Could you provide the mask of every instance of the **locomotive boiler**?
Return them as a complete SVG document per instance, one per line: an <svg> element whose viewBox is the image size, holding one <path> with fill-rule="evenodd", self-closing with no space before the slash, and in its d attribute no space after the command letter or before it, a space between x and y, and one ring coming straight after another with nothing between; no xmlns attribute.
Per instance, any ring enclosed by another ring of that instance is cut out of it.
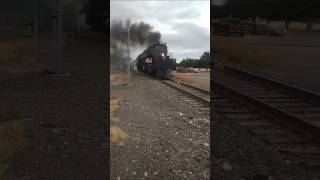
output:
<svg viewBox="0 0 320 180"><path fill-rule="evenodd" d="M171 76L172 70L174 70L176 65L176 60L171 58L168 54L168 51L166 43L159 42L154 44L150 46L142 53L137 57L137 69L143 72L145 72L153 75L157 77L167 79Z"/></svg>

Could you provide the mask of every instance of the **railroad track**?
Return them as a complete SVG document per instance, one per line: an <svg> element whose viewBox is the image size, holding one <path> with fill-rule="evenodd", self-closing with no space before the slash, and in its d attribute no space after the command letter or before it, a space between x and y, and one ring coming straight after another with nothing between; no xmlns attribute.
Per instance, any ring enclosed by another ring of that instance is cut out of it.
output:
<svg viewBox="0 0 320 180"><path fill-rule="evenodd" d="M234 120L241 126L246 128L255 135L260 137L266 142L277 146L278 150L295 156L308 168L320 169L320 103L320 95L291 85L274 80L230 66L224 65L216 62L214 65L213 77L210 79L214 89L214 103L215 111L221 114L227 119Z"/></svg>
<svg viewBox="0 0 320 180"><path fill-rule="evenodd" d="M199 101L209 107L210 105L210 91L193 86L182 82L177 82L173 80L162 80L161 82L166 85L177 90L190 97L198 101Z"/></svg>
<svg viewBox="0 0 320 180"><path fill-rule="evenodd" d="M210 114L210 91L205 90L191 85L180 82L177 82L173 80L161 80L159 81L170 88L177 90L179 93L177 94L179 99L188 103L193 107L198 110L202 112L203 115L207 115L207 118L196 118L191 121L189 119L185 119L184 121L199 129L203 130L208 128L209 126L210 128L210 122L209 118ZM203 133L207 133L204 130Z"/></svg>

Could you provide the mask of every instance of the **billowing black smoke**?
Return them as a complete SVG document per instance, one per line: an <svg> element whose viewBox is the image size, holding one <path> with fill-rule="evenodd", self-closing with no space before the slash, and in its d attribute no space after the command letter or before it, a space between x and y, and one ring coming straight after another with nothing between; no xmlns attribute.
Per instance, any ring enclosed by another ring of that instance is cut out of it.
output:
<svg viewBox="0 0 320 180"><path fill-rule="evenodd" d="M161 36L160 32L153 32L152 29L153 29L150 25L143 22L138 23L134 24L130 27L130 33L131 37L132 45L149 45L156 42L160 41Z"/></svg>
<svg viewBox="0 0 320 180"><path fill-rule="evenodd" d="M122 52L122 57L126 56L125 55L126 48L127 42L127 25L128 19L126 22L118 21L113 21L110 26L110 53L111 63L116 63L121 57L121 50ZM160 41L161 37L161 33L159 32L154 31L152 26L146 23L142 22L138 23L134 23L130 25L130 45L133 49L136 47L147 47L147 46ZM120 39L120 32L122 32L121 35L121 42Z"/></svg>

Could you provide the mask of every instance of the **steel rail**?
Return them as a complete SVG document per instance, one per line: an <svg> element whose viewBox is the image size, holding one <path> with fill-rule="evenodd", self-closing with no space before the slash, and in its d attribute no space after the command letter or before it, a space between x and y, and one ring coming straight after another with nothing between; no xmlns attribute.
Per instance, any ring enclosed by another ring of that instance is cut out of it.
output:
<svg viewBox="0 0 320 180"><path fill-rule="evenodd" d="M205 94L208 95L211 93L206 90L196 87L183 83L178 83L172 80L162 80L161 82L164 84L169 86L179 91L184 93L193 98L199 100L203 103L209 106L210 106L210 98L208 99L202 97L198 95L187 90L189 88L190 88L197 91ZM174 85L175 84L179 84L185 87L187 88L182 88L178 86Z"/></svg>
<svg viewBox="0 0 320 180"><path fill-rule="evenodd" d="M231 87L230 85L226 85L223 81L214 78L214 77L210 79L214 89L219 89L222 91L239 98L243 101L248 102L261 109L265 109L266 111L271 113L278 118L273 119L280 119L285 121L279 121L276 123L281 123L286 126L295 126L298 131L304 134L308 137L318 140L320 136L320 126L307 118L300 117L296 114L291 112L285 108L281 107L281 108L271 104L270 102L266 102L261 99L237 89L236 87ZM233 66L223 64L219 62L214 62L219 66L223 67L224 73L234 73L233 76L238 76L251 77L263 82L271 83L275 87L284 88L286 94L293 94L298 97L302 97L309 100L306 101L314 107L316 102L318 105L320 101L320 95L316 93L300 88L296 87L292 85L275 80L253 73L243 70ZM214 103L214 96L213 101Z"/></svg>

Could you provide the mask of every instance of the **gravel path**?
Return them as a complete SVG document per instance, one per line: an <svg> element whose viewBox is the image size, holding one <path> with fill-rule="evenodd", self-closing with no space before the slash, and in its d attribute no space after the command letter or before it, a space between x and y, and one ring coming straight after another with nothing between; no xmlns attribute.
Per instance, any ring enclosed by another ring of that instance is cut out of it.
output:
<svg viewBox="0 0 320 180"><path fill-rule="evenodd" d="M68 41L66 48L65 64L66 70L72 75L68 77L51 77L45 76L40 72L33 72L11 75L1 79L0 87L1 110L14 109L23 113L28 120L24 121L25 130L28 141L28 145L23 152L10 160L10 168L6 175L8 179L30 179L34 180L53 179L107 179L107 165L106 146L104 142L105 121L106 117L104 106L106 98L106 64L107 50L106 46L94 37L75 41Z"/></svg>
<svg viewBox="0 0 320 180"><path fill-rule="evenodd" d="M126 143L120 145L116 143L111 145L111 179L209 179L209 150L209 110L201 110L201 107L197 108L192 103L182 100L178 92L170 88L158 81L142 74L136 74L131 77L131 86L126 86L119 84L111 85L111 95L117 99L120 105L118 112L119 121L118 126L130 136Z"/></svg>

